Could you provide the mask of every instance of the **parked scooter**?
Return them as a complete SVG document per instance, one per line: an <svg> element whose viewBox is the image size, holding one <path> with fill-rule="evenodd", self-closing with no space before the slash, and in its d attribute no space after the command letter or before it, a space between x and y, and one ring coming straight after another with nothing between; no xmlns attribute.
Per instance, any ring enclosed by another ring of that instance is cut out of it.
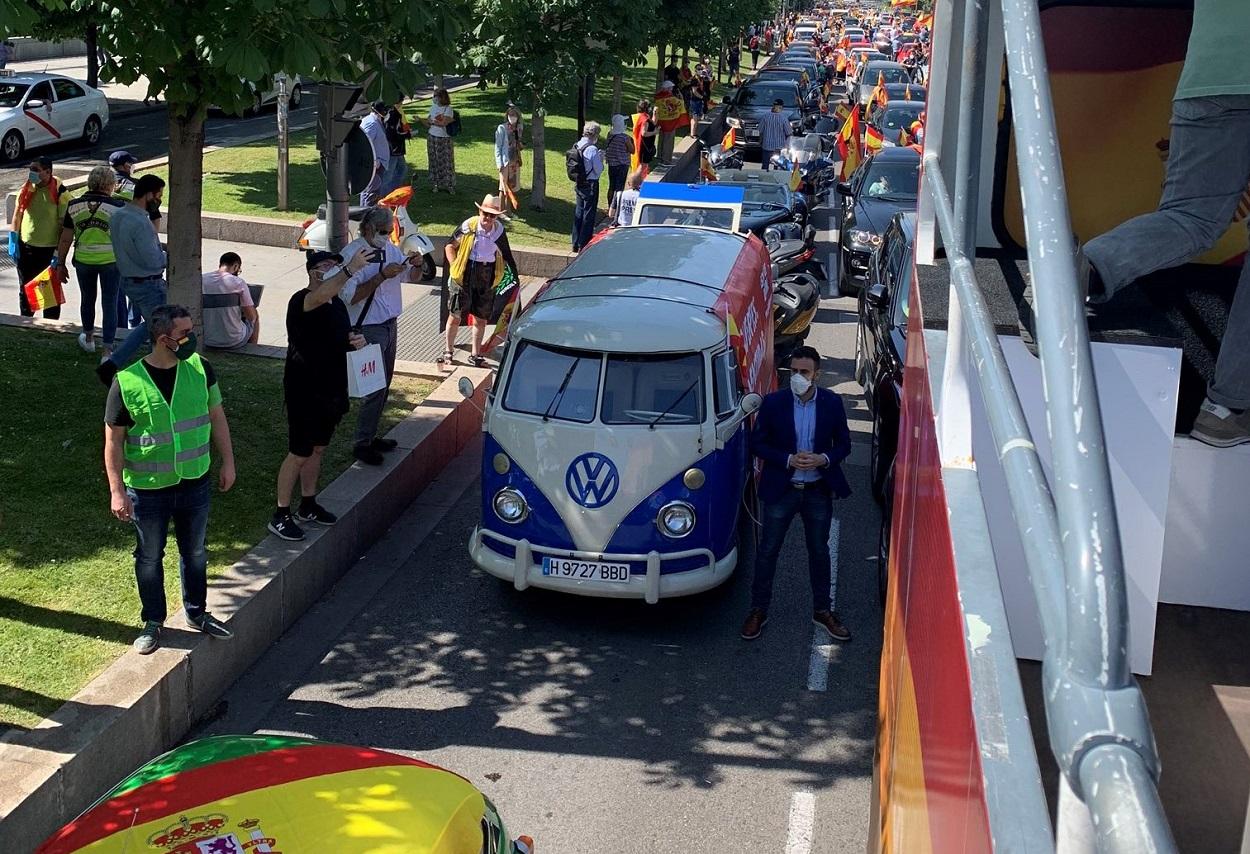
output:
<svg viewBox="0 0 1250 854"><path fill-rule="evenodd" d="M700 139L698 143L701 150L706 153L709 165L718 172L722 169L742 169L744 164L741 152L736 149L725 150L720 143L709 145Z"/></svg>
<svg viewBox="0 0 1250 854"><path fill-rule="evenodd" d="M419 225L410 218L406 208L414 190L409 186L399 188L380 200L377 205L390 209L394 217L395 226L391 234L391 241L399 247L405 256L421 256L421 282L433 281L435 274L434 247L431 239L422 232ZM326 216L326 205L322 204L318 209L316 216L307 218L303 224L303 231L297 245L302 249L327 250L329 237ZM351 206L348 210L348 238L353 241L358 236L359 222L368 207Z"/></svg>

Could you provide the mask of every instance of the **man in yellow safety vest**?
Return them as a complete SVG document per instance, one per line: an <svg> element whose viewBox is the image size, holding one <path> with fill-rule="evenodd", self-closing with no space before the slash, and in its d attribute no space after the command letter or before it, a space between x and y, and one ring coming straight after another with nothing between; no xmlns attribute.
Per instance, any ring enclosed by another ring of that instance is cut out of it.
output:
<svg viewBox="0 0 1250 854"><path fill-rule="evenodd" d="M161 628L167 615L162 561L170 520L174 525L179 555L184 608L189 625L215 638L229 638L233 633L206 610L207 571L206 533L210 504L210 441L215 444L222 460L217 483L222 492L229 490L235 481L235 467L228 423L221 402L221 394L211 365L197 354L191 314L182 306L164 305L153 310L147 322L153 345L151 354L117 373L109 390L105 415L105 464L111 495L111 511L118 520L133 524L136 532L135 569L144 626L133 648L142 655L158 649Z"/></svg>

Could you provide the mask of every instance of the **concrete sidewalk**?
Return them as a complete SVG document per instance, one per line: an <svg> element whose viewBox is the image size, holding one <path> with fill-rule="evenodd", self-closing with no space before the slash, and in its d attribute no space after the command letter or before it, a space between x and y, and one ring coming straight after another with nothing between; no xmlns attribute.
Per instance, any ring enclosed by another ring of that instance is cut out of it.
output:
<svg viewBox="0 0 1250 854"><path fill-rule="evenodd" d="M245 279L251 283L265 285L265 290L259 307L261 331L259 343L286 350L287 342L285 323L286 306L292 295L307 284L303 253L298 250L256 245L231 243L205 239L202 244L203 266L206 271L216 269L218 258L227 251L237 252L243 260ZM443 348L439 317L440 300L438 279L428 284L403 284L404 311L399 320L399 360L432 364ZM16 269L7 255L0 255L0 313L17 314L19 282ZM67 303L61 307L61 320L77 325L80 321L81 294L71 265L70 281L63 286ZM542 278L522 276L522 298L528 302L542 282ZM457 353L457 361L467 363L468 331L461 329L457 343L467 352ZM95 325L98 345L100 330L101 314L98 295ZM67 337L66 346L77 346ZM7 239L7 233L0 230L0 237Z"/></svg>
<svg viewBox="0 0 1250 854"><path fill-rule="evenodd" d="M99 89L107 96L110 112L110 120L133 113L163 108L162 102L153 101L150 105L144 105L143 100L148 91L149 81L141 76L134 84L125 84L100 81ZM9 62L7 68L17 73L49 73L63 75L83 82L87 81L87 56L81 55L34 60Z"/></svg>

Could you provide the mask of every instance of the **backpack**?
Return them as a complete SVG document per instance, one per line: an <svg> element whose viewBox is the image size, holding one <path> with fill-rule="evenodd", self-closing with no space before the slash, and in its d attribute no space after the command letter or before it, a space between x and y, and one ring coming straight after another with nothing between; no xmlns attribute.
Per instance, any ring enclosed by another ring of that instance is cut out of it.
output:
<svg viewBox="0 0 1250 854"><path fill-rule="evenodd" d="M574 146L565 152L566 172L569 180L580 186L587 184L587 173L583 153L584 149L575 144Z"/></svg>
<svg viewBox="0 0 1250 854"><path fill-rule="evenodd" d="M456 111L453 110L452 119L445 127L445 129L449 137L453 137L457 136L461 133L462 129L460 114Z"/></svg>
<svg viewBox="0 0 1250 854"><path fill-rule="evenodd" d="M750 40L749 45L750 50L757 50L759 46L759 40L758 36L753 36Z"/></svg>

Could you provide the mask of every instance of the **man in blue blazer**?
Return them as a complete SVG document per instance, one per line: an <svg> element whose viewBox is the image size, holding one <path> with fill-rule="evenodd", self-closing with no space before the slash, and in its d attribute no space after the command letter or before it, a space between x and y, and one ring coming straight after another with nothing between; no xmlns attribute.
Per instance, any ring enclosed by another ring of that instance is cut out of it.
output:
<svg viewBox="0 0 1250 854"><path fill-rule="evenodd" d="M851 441L843 402L837 393L817 387L821 358L814 348L803 346L795 350L790 361L791 387L765 396L751 435L751 452L764 463L759 483L762 528L753 580L751 609L740 636L749 641L759 637L766 623L779 553L795 514L803 520L813 596L813 621L837 641L849 641L852 635L833 613L833 582L829 548L833 497L846 498L852 493L839 465L851 452Z"/></svg>

